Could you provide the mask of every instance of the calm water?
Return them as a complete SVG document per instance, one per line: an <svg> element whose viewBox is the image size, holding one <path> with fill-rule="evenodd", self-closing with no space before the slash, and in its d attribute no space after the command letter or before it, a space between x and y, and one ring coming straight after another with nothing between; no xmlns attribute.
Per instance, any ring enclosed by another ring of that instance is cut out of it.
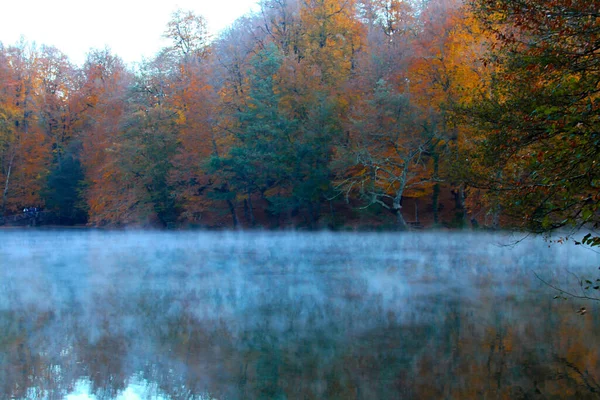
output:
<svg viewBox="0 0 600 400"><path fill-rule="evenodd" d="M600 307L592 302L553 300L554 292L534 277L533 272L562 287L579 289L573 274L598 278L599 254L570 244L548 246L542 239L528 239L515 246L505 246L515 238L492 234L430 233L407 234L128 232L64 231L0 231L0 399L327 399L598 398L600 394ZM585 316L575 312L582 306L588 307Z"/></svg>

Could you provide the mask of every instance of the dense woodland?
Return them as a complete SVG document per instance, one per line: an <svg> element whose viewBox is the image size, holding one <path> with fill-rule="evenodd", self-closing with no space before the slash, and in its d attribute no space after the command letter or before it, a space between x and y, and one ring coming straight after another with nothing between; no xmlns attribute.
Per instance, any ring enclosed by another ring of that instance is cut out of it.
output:
<svg viewBox="0 0 600 400"><path fill-rule="evenodd" d="M43 209L45 223L108 226L298 227L331 228L366 225L405 229L419 223L419 214L434 226L513 226L542 231L565 226L593 226L599 222L600 150L600 0L262 0L260 12L243 17L216 37L209 37L203 17L184 11L175 12L164 32L171 45L140 65L127 65L108 49L91 51L82 67L75 66L57 48L25 42L0 47L0 224L29 206Z"/></svg>

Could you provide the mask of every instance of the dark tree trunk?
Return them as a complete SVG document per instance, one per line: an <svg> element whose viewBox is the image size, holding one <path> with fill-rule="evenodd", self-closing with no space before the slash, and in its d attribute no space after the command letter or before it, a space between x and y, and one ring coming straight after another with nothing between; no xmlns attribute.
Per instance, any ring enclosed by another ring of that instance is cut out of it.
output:
<svg viewBox="0 0 600 400"><path fill-rule="evenodd" d="M315 210L315 206L313 202L309 202L308 206L309 216L309 223L310 229L314 229L316 228L318 219L319 219L318 210Z"/></svg>
<svg viewBox="0 0 600 400"><path fill-rule="evenodd" d="M419 220L418 205L418 198L415 198L415 223L419 224Z"/></svg>
<svg viewBox="0 0 600 400"><path fill-rule="evenodd" d="M440 188L438 183L435 183L433 189L432 197L433 219L434 225L439 225L439 198ZM433 178L437 180L439 171L439 155L437 151L435 146L432 146L432 150L433 160L434 165Z"/></svg>
<svg viewBox="0 0 600 400"><path fill-rule="evenodd" d="M336 227L335 218L336 217L335 212L333 205L333 203L330 199L329 203L329 207L330 209L331 219L330 228L334 228Z"/></svg>
<svg viewBox="0 0 600 400"><path fill-rule="evenodd" d="M253 211L253 206L251 197L249 193L248 192L248 197L244 201L244 211L246 219L247 222L249 226L254 227L256 223L255 218Z"/></svg>
<svg viewBox="0 0 600 400"><path fill-rule="evenodd" d="M236 229L239 227L239 222L235 206L232 200L228 199L227 202L230 211L232 216L233 228Z"/></svg>
<svg viewBox="0 0 600 400"><path fill-rule="evenodd" d="M467 227L467 215L465 201L465 188L463 183L455 190L451 190L455 201L455 209L457 212L457 217L460 212L460 223L462 227Z"/></svg>
<svg viewBox="0 0 600 400"><path fill-rule="evenodd" d="M402 208L399 208L394 210L396 217L396 225L397 229L401 231L404 231L408 230L408 225L405 220L402 214L401 209Z"/></svg>
<svg viewBox="0 0 600 400"><path fill-rule="evenodd" d="M500 229L500 207L499 205L495 205L493 210L492 213L492 229L496 230Z"/></svg>
<svg viewBox="0 0 600 400"><path fill-rule="evenodd" d="M6 206L9 186L12 168L13 163L14 159L14 153L9 163L3 192L1 216L5 218L6 212Z"/></svg>
<svg viewBox="0 0 600 400"><path fill-rule="evenodd" d="M433 217L434 225L438 225L439 223L439 198L440 188L438 183L435 183L433 189L432 197Z"/></svg>
<svg viewBox="0 0 600 400"><path fill-rule="evenodd" d="M462 211L462 222L463 226L467 226L467 218L466 199L465 188L464 184L461 184L459 188L459 197L460 207Z"/></svg>

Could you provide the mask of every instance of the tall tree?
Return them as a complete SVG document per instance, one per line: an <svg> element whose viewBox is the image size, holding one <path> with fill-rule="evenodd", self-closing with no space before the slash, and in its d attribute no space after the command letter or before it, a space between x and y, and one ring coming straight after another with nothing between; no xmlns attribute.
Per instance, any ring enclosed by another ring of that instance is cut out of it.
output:
<svg viewBox="0 0 600 400"><path fill-rule="evenodd" d="M57 49L52 47L42 46L39 59L40 83L40 89L38 94L40 106L39 115L39 121L47 140L51 146L52 154L48 177L42 194L46 211L53 214L55 222L63 224L84 223L87 219L85 203L83 196L82 184L84 179L80 158L81 147L79 137L80 119L85 108L78 104L76 95L79 89L79 79L77 71L69 62L67 57Z"/></svg>
<svg viewBox="0 0 600 400"><path fill-rule="evenodd" d="M399 92L382 79L369 97L364 97L353 112L353 127L350 139L343 150L347 172L338 181L338 189L349 199L351 195L357 194L363 201L365 206L378 205L392 212L395 216L397 228L402 230L408 227L402 212L403 197L410 193L431 186L433 179L430 162L429 151L432 142L438 133L436 125L428 115L423 115L421 111L411 103L408 95Z"/></svg>
<svg viewBox="0 0 600 400"><path fill-rule="evenodd" d="M208 189L213 183L207 169L208 160L217 150L217 142L215 134L215 110L218 97L211 80L214 75L214 60L208 41L208 34L202 17L189 13L185 23L178 22L179 26L186 25L185 31L195 31L194 37L187 41L189 47L195 49L193 54L178 52L172 62L171 90L165 104L177 115L175 121L176 140L178 144L176 153L172 158L172 167L168 177L168 184L173 186L173 194L181 208L181 219L190 222L197 222L212 204L206 195ZM171 37L174 47L180 41L176 35ZM174 20L168 26L173 27ZM178 15L174 15L175 21Z"/></svg>
<svg viewBox="0 0 600 400"><path fill-rule="evenodd" d="M568 226L598 226L600 219L599 207L600 201L598 165L600 158L599 134L600 128L600 100L598 95L600 88L600 2L596 0L586 1L556 0L549 1L533 0L473 0L472 4L479 18L496 37L499 42L490 54L490 61L500 66L495 76L491 90L469 112L475 125L486 135L481 144L481 157L476 160L485 173L479 176L481 185L499 194L505 214L512 218L513 222L538 232Z"/></svg>
<svg viewBox="0 0 600 400"><path fill-rule="evenodd" d="M299 60L304 56L303 41L303 28L300 19L300 9L301 3L297 0L264 0L260 2L262 23L260 28L265 34L265 38L275 43L285 56L295 55Z"/></svg>
<svg viewBox="0 0 600 400"><path fill-rule="evenodd" d="M16 45L3 49L0 61L4 64L0 69L5 79L1 94L2 110L0 117L0 146L2 190L1 212L14 211L27 206L42 205L41 193L48 170L50 151L47 138L43 133L39 123L39 106L40 100L37 95L40 85L39 62L39 52L36 47L22 41Z"/></svg>
<svg viewBox="0 0 600 400"><path fill-rule="evenodd" d="M132 190L133 186L120 167L119 157L122 140L121 122L125 114L127 95L133 77L120 59L106 50L91 52L83 68L84 80L80 94L81 100L86 107L81 135L82 149L82 162L86 179L85 197L89 207L90 222L94 224L121 223L129 223L137 221L136 209L132 207L136 201L136 193Z"/></svg>
<svg viewBox="0 0 600 400"><path fill-rule="evenodd" d="M277 92L277 75L282 63L282 55L276 45L271 44L251 60L252 69L249 79L247 106L240 109L236 116L239 122L234 131L236 142L229 150L227 155L213 160L213 168L225 169L231 177L229 184L231 190L249 202L254 193L259 193L265 200L274 196L269 189L286 190L280 186L289 182L285 179L288 173L286 162L291 155L285 139L295 130L293 122L279 112L279 105L281 94Z"/></svg>
<svg viewBox="0 0 600 400"><path fill-rule="evenodd" d="M356 57L362 45L362 27L357 18L355 0L303 0L302 7L300 11L303 30L304 44L304 56L308 62L316 67L323 83L332 87L336 87L346 80L356 65Z"/></svg>
<svg viewBox="0 0 600 400"><path fill-rule="evenodd" d="M270 43L251 60L252 69L249 73L246 103L236 115L238 121L234 130L235 141L226 156L215 159L212 166L223 171L229 171L229 186L247 206L250 224L253 220L252 209L252 199L254 195L268 203L268 212L277 217L282 216L288 218L303 211L307 225L314 226L318 218L320 205L329 186L330 175L329 168L332 147L331 142L336 130L334 106L327 95L318 91L310 92L310 88L314 89L314 84L307 87L301 84L309 83L303 75L304 69L295 56L285 56L275 43Z"/></svg>
<svg viewBox="0 0 600 400"><path fill-rule="evenodd" d="M476 96L482 91L486 90L489 79L489 68L482 61L489 35L484 34L480 23L461 0L430 0L421 8L414 40L411 45L412 52L408 69L407 84L413 100L421 109L426 110L434 118L439 132L438 139L432 141L430 151L434 160L435 176L453 188L452 192L455 197L455 224L464 225L469 211L467 195L469 189L464 175L466 154L472 146L473 133L466 124L459 120L456 112L466 104L472 104ZM439 222L438 211L440 186L436 184L432 193L432 199L435 223ZM478 207L482 206L470 202L471 206ZM490 214L496 210L492 204ZM481 210L475 209L474 214L481 213Z"/></svg>
<svg viewBox="0 0 600 400"><path fill-rule="evenodd" d="M210 37L207 28L205 19L201 16L195 15L192 11L179 9L173 13L165 31L164 36L171 40L172 44L167 50L173 51L183 58L204 58L208 49L208 44Z"/></svg>

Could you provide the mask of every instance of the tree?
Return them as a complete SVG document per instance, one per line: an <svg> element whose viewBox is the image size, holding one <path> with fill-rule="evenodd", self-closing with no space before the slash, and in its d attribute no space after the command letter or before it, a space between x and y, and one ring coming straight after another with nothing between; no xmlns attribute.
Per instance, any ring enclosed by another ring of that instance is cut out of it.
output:
<svg viewBox="0 0 600 400"><path fill-rule="evenodd" d="M175 52L179 56L185 59L200 58L205 58L210 38L207 28L205 19L201 16L197 16L191 11L186 11L179 9L172 14L171 19L168 23L164 36L172 41L172 45L166 50Z"/></svg>
<svg viewBox="0 0 600 400"><path fill-rule="evenodd" d="M18 140L17 133L17 128L19 111L12 99L14 98L13 89L17 84L14 79L6 50L2 46L0 54L0 78L4 83L0 91L0 171L2 174L2 193L1 216L5 215L8 201L12 175L17 155Z"/></svg>
<svg viewBox="0 0 600 400"><path fill-rule="evenodd" d="M79 100L85 107L81 131L81 158L86 180L85 198L89 208L90 224L126 223L137 222L136 209L131 207L135 203L136 194L120 165L121 125L126 109L127 94L132 81L132 76L120 59L106 50L90 52L83 68L84 77Z"/></svg>
<svg viewBox="0 0 600 400"><path fill-rule="evenodd" d="M77 116L72 113L70 102L72 93L78 89L75 82L75 69L69 62L67 56L54 47L42 46L39 58L40 90L38 94L40 106L39 119L46 135L52 144L54 160L59 169L65 148L73 137L73 126Z"/></svg>
<svg viewBox="0 0 600 400"><path fill-rule="evenodd" d="M290 168L291 192L289 197L282 203L291 215L303 210L306 225L314 228L320 218L323 204L332 197L331 183L334 175L332 168L335 144L342 140L344 112L347 108L349 93L338 92L342 87L336 89L322 85L319 77L314 75L315 67L303 61L297 62L293 57L285 57L279 73L278 91L281 95L279 107L281 113L294 122L295 131L288 134L290 150ZM332 206L330 201L330 212Z"/></svg>
<svg viewBox="0 0 600 400"><path fill-rule="evenodd" d="M257 192L264 198L272 197L270 190L287 182L286 177L289 172L286 164L291 154L286 141L295 129L293 122L279 112L279 104L281 96L277 91L276 77L282 64L282 56L277 47L272 43L263 51L258 53L251 61L252 69L249 80L247 106L240 109L236 116L239 122L234 131L236 143L229 149L227 156L220 157L213 159L213 168L227 170L230 177L229 188L247 201L251 201L251 196ZM254 218L250 215L251 224Z"/></svg>
<svg viewBox="0 0 600 400"><path fill-rule="evenodd" d="M411 97L416 105L434 118L439 132L437 139L432 141L430 150L434 163L434 174L438 180L453 188L452 192L455 197L455 224L465 226L470 205L478 208L482 206L466 198L469 191L468 180L463 173L474 136L471 128L460 119L460 111L464 105L472 104L479 93L486 90L491 67L484 65L482 61L489 35L484 34L480 23L460 0L430 0L420 9L415 37L411 44L411 54L408 68L407 81ZM435 223L439 222L438 211L440 186L437 182L431 195L432 199ZM496 208L492 204L490 212L494 213ZM482 211L476 209L475 213Z"/></svg>
<svg viewBox="0 0 600 400"><path fill-rule="evenodd" d="M52 47L42 46L39 58L40 90L37 95L39 102L39 123L52 151L52 158L48 168L48 176L41 194L45 204L45 210L51 212L54 216L54 221L63 224L85 223L87 219L85 201L83 197L83 185L84 177L80 159L81 144L79 140L81 118L85 109L77 100L77 93L80 88L79 76L76 70L69 62L67 57L57 49Z"/></svg>
<svg viewBox="0 0 600 400"><path fill-rule="evenodd" d="M153 221L156 217L162 226L169 226L174 224L177 220L179 212L175 194L169 178L173 167L172 160L177 150L176 112L163 105L157 104L139 108L128 114L122 123L123 135L119 148L115 149L121 175L127 182L129 192L136 193L131 199L132 203L129 207L134 213L137 222Z"/></svg>
<svg viewBox="0 0 600 400"><path fill-rule="evenodd" d="M303 28L300 19L300 2L296 0L264 0L260 2L262 22L261 28L266 34L266 38L276 44L285 57L293 55L300 60L304 55L303 42Z"/></svg>
<svg viewBox="0 0 600 400"><path fill-rule="evenodd" d="M353 112L354 129L344 151L347 173L339 179L337 187L348 198L356 192L365 203L365 207L377 204L395 214L398 229L407 229L407 224L402 214L402 200L408 191L424 187L432 184L431 168L429 164L429 152L430 145L437 135L436 124L430 120L424 119L419 110L411 104L408 95L399 92L382 80L378 84L371 96L365 98Z"/></svg>
<svg viewBox="0 0 600 400"><path fill-rule="evenodd" d="M235 140L227 152L213 159L213 169L227 176L227 191L218 191L220 197L235 192L237 200L243 200L249 223L254 225L253 196L267 203L267 212L277 218L303 215L307 226L314 227L319 217L320 205L325 199L331 177L329 167L332 151L332 139L339 131L336 121L335 103L323 92L315 89L315 81L311 81L304 75L309 69L292 54L285 56L275 43L269 43L250 60L251 68L248 72L245 104L239 104L239 111L234 114L235 122L231 128Z"/></svg>
<svg viewBox="0 0 600 400"><path fill-rule="evenodd" d="M164 104L175 114L175 125L177 148L171 159L172 167L168 175L167 184L172 187L172 193L181 211L180 220L196 223L211 204L206 195L207 190L212 184L207 168L207 164L217 145L214 131L216 108L218 101L217 93L211 83L211 77L215 77L213 59L208 41L208 36L203 18L188 14L186 25L193 25L193 29L189 27L185 29L197 32L192 39L187 41L188 46L195 49L193 57L180 52L170 59L170 90ZM171 38L175 47L179 39L175 36ZM163 56L170 54L169 47ZM173 20L168 26L173 26Z"/></svg>
<svg viewBox="0 0 600 400"><path fill-rule="evenodd" d="M0 71L4 83L0 93L0 174L2 185L2 200L0 204L0 211L4 214L8 211L14 212L25 206L42 205L41 192L47 175L50 156L50 145L39 124L40 114L39 110L40 100L37 95L40 85L39 62L39 52L34 46L22 41L15 46L1 48L0 61Z"/></svg>
<svg viewBox="0 0 600 400"><path fill-rule="evenodd" d="M416 9L409 2L398 0L363 0L359 9L361 18L366 26L366 46L359 55L360 59L359 63L358 74L361 79L366 79L370 88L375 87L378 81L383 79L390 83L399 85L407 82L409 61L414 50L414 39L417 29Z"/></svg>
<svg viewBox="0 0 600 400"><path fill-rule="evenodd" d="M83 197L84 184L85 178L79 157L77 156L78 150L67 148L61 157L60 166L53 169L48 176L46 186L42 192L45 204L45 210L54 213L54 221L59 224L69 225L87 223L87 206Z"/></svg>
<svg viewBox="0 0 600 400"><path fill-rule="evenodd" d="M599 204L600 200L598 163L600 159L600 100L598 95L600 86L600 1L554 0L550 1L532 0L475 0L471 2L478 17L499 42L491 51L489 61L499 66L490 91L468 110L472 122L485 138L481 143L480 155L474 162L483 172L477 176L479 185L498 195L505 214L515 223L536 232L543 232L567 226L582 227L597 227L600 222Z"/></svg>
<svg viewBox="0 0 600 400"><path fill-rule="evenodd" d="M303 0L300 12L304 41L302 55L308 62L316 67L322 82L329 87L336 88L348 78L351 72L355 67L356 58L362 44L362 27L356 17L356 6L354 0Z"/></svg>

